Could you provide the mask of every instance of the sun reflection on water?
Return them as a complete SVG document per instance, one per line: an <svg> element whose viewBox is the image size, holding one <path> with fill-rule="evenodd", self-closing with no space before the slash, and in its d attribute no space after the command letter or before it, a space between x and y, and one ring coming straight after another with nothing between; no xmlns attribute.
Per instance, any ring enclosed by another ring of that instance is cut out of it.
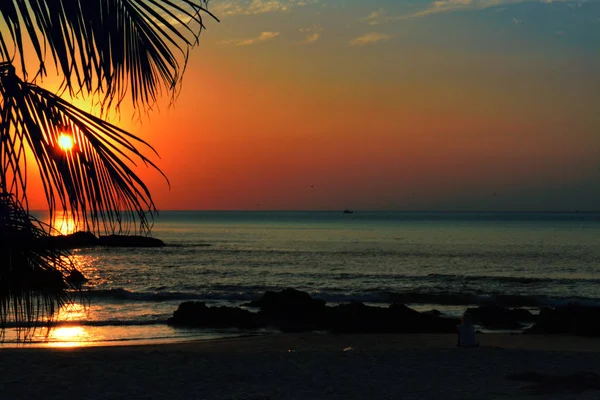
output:
<svg viewBox="0 0 600 400"><path fill-rule="evenodd" d="M80 321L86 319L88 316L88 310L86 306L82 304L78 303L71 303L63 306L60 310L57 317L57 321L64 322Z"/></svg>
<svg viewBox="0 0 600 400"><path fill-rule="evenodd" d="M81 326L66 326L64 327L58 327L51 329L47 338L48 340L48 346L53 347L80 347L86 343L90 342L90 337L85 328Z"/></svg>
<svg viewBox="0 0 600 400"><path fill-rule="evenodd" d="M88 307L83 304L74 302L63 305L55 317L54 322L60 325L51 327L49 330L42 329L34 333L33 342L40 343L48 347L79 347L88 345L95 340L94 335L90 332L88 327L83 325L75 325L79 322L84 321L89 317L88 312Z"/></svg>

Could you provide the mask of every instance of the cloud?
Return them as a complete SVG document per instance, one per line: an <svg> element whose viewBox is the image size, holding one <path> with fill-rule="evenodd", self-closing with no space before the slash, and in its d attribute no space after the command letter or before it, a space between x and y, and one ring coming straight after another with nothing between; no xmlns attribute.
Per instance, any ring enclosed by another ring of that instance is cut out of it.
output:
<svg viewBox="0 0 600 400"><path fill-rule="evenodd" d="M233 44L237 47L246 46L273 39L281 34L278 32L263 32L258 36L253 38L237 39L232 39L219 42L225 44Z"/></svg>
<svg viewBox="0 0 600 400"><path fill-rule="evenodd" d="M286 12L295 7L301 7L316 3L320 0L236 0L227 2L221 3L215 7L214 11L216 15L230 16L231 15L253 15L265 13L282 12Z"/></svg>
<svg viewBox="0 0 600 400"><path fill-rule="evenodd" d="M515 4L533 2L551 4L556 2L569 3L573 7L580 6L583 0L435 0L429 4L427 8L410 14L396 15L389 15L386 9L381 9L374 11L366 17L360 19L361 22L371 25L376 25L388 22L392 22L427 16L440 13L459 11L480 10L505 6Z"/></svg>
<svg viewBox="0 0 600 400"><path fill-rule="evenodd" d="M377 25L388 21L390 17L389 18L387 10L380 8L379 10L375 11L374 11L366 17L360 19L359 21L362 22L366 23L369 25Z"/></svg>
<svg viewBox="0 0 600 400"><path fill-rule="evenodd" d="M449 12L463 10L479 10L514 3L521 3L529 0L436 0L426 9L407 16L408 17L416 17L425 16L438 13Z"/></svg>
<svg viewBox="0 0 600 400"><path fill-rule="evenodd" d="M363 46L361 45L373 44L385 40L392 38L392 36L385 34L376 32L372 32L363 35L350 41L350 45Z"/></svg>
<svg viewBox="0 0 600 400"><path fill-rule="evenodd" d="M324 29L319 26L315 26L311 28L303 28L299 30L304 36L304 40L300 43L303 44L310 44L315 42L318 41Z"/></svg>
<svg viewBox="0 0 600 400"><path fill-rule="evenodd" d="M306 44L308 44L316 42L320 37L320 33L314 33L308 36L307 36L303 43Z"/></svg>
<svg viewBox="0 0 600 400"><path fill-rule="evenodd" d="M582 0L438 0L433 2L429 8L425 10L411 15L416 17L420 16L424 16L437 13L467 10L480 10L502 6L524 3L540 3L551 4L555 2L570 3L578 3Z"/></svg>

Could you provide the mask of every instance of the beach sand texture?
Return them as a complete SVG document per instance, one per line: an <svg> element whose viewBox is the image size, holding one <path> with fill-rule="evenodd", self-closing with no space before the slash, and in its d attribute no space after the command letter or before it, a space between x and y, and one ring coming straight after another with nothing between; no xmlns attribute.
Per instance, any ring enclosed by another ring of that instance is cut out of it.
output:
<svg viewBox="0 0 600 400"><path fill-rule="evenodd" d="M591 338L528 336L497 334L480 335L483 347L476 349L456 349L454 335L338 335L309 333L305 334L285 334L176 344L110 347L58 349L30 348L0 350L0 367L1 399L221 399L255 400L280 399L499 399L528 398L555 399L599 399L600 395L595 381L587 387L581 384L556 380L539 384L506 379L508 374L532 372L561 376L586 371L600 374L600 340Z"/></svg>

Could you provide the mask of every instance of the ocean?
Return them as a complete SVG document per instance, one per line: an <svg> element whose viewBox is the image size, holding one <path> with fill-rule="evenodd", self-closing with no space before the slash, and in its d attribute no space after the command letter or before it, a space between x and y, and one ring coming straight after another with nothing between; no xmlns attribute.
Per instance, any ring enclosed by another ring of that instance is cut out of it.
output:
<svg viewBox="0 0 600 400"><path fill-rule="evenodd" d="M164 342L240 335L238 330L202 330L169 327L166 321L181 302L193 300L213 305L239 306L258 297L267 290L279 290L289 287L305 291L332 304L360 301L370 305L387 306L392 301L400 301L417 310L437 309L448 315L459 316L467 306L493 301L501 305L534 308L570 303L600 305L600 213L461 213L439 212L331 212L172 211L159 213L151 234L168 244L162 248L99 248L74 250L74 258L80 270L88 279L82 297L59 312L56 327L49 332L39 328L30 338L33 345L56 346ZM14 338L9 328L5 339L9 346Z"/></svg>

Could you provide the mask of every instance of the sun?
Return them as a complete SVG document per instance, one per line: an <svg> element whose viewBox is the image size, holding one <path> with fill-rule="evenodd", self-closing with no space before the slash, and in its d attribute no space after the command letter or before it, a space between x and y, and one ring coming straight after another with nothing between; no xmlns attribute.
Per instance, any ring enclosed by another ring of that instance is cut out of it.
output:
<svg viewBox="0 0 600 400"><path fill-rule="evenodd" d="M74 141L72 136L67 134L60 134L57 139L58 145L64 152L69 151L73 149L74 145Z"/></svg>

